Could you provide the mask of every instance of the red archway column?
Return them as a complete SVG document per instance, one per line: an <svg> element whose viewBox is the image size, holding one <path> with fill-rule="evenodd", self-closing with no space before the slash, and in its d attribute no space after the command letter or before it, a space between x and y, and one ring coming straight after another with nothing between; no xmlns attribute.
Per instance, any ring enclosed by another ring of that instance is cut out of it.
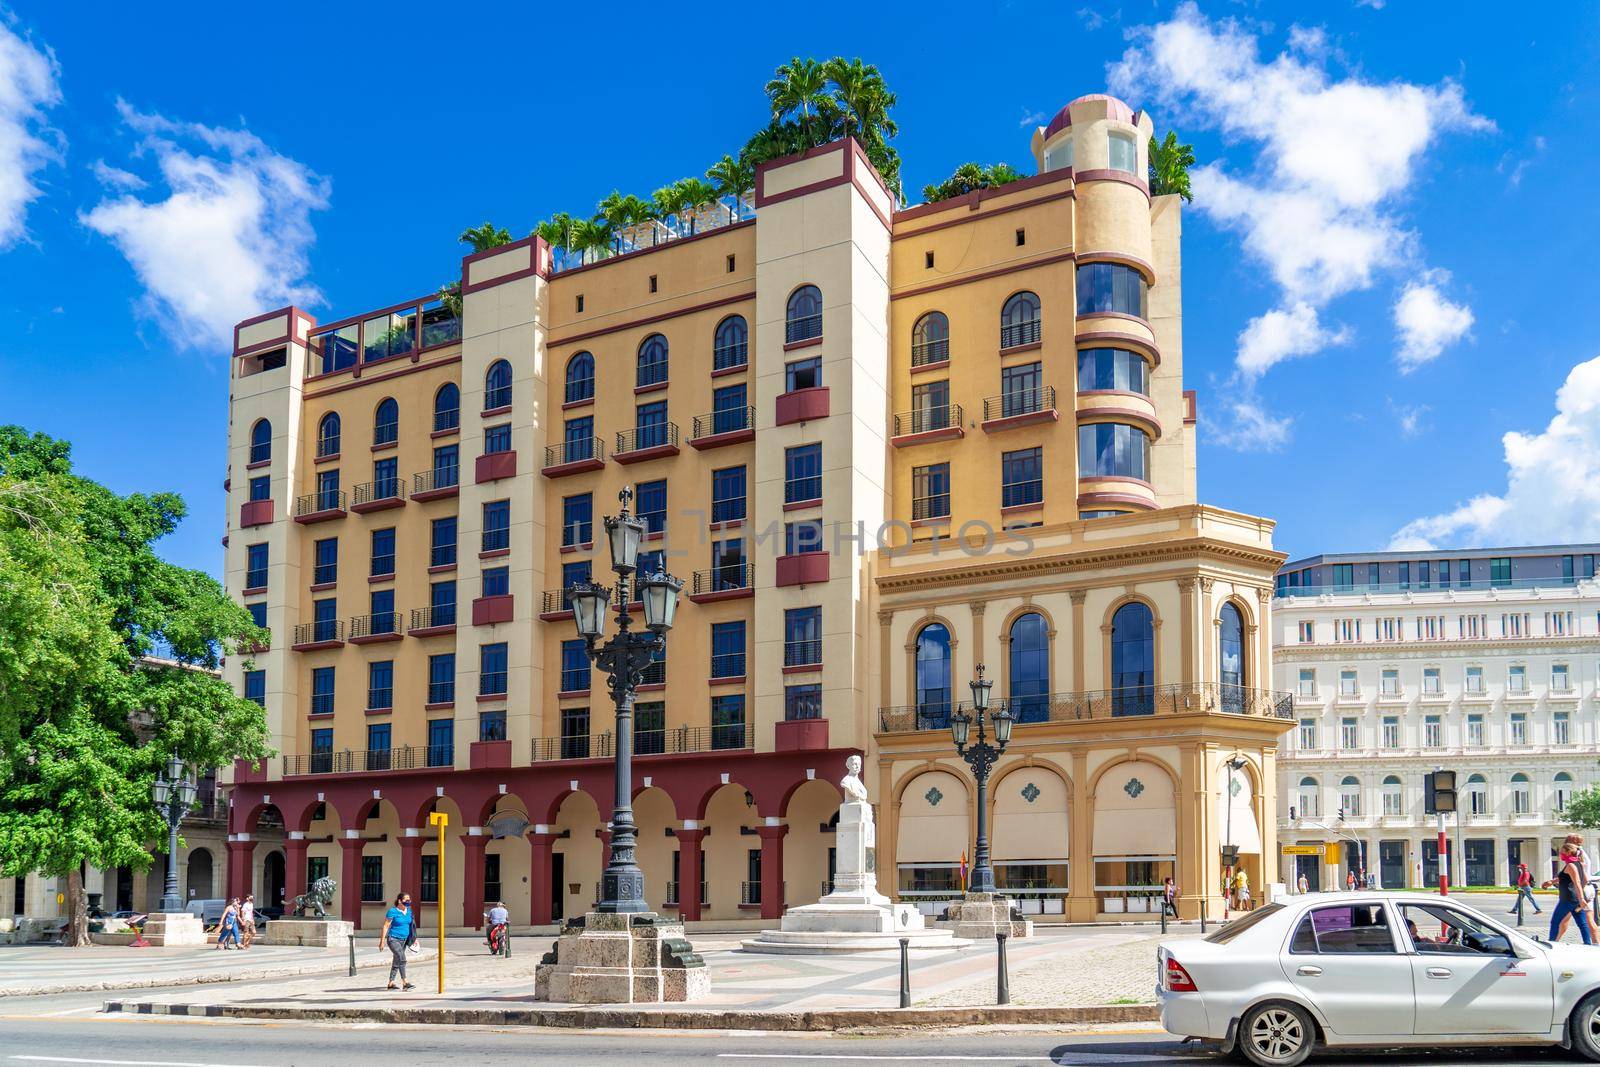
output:
<svg viewBox="0 0 1600 1067"><path fill-rule="evenodd" d="M294 898L306 892L307 857L309 842L301 831L291 831L284 841L285 855L285 897L284 906L286 910L291 907Z"/></svg>
<svg viewBox="0 0 1600 1067"><path fill-rule="evenodd" d="M230 899L236 897L242 900L244 896L252 892L252 858L256 842L242 836L238 839L228 840L227 845L228 856L227 865L227 895Z"/></svg>
<svg viewBox="0 0 1600 1067"><path fill-rule="evenodd" d="M421 892L421 857L422 849L427 839L417 830L407 829L402 831L399 840L401 851L400 891L411 895L414 915L420 916L422 903Z"/></svg>
<svg viewBox="0 0 1600 1067"><path fill-rule="evenodd" d="M342 853L342 860L340 880L340 918L351 921L358 930L362 927L361 912L361 873L362 857L365 841L359 837L345 837L338 840Z"/></svg>
<svg viewBox="0 0 1600 1067"><path fill-rule="evenodd" d="M474 929L481 929L483 925L483 888L486 848L491 838L481 832L481 828L471 828L480 829L479 833L466 833L460 839L464 848L464 868L462 893L463 911L462 926Z"/></svg>
<svg viewBox="0 0 1600 1067"><path fill-rule="evenodd" d="M531 849L530 878L530 896L531 904L530 923L536 926L549 924L553 921L552 878L552 865L553 848L560 835L550 832L531 831L527 836Z"/></svg>
<svg viewBox="0 0 1600 1067"><path fill-rule="evenodd" d="M765 919L780 918L784 911L783 840L789 829L788 825L765 825L755 828L761 840L761 860L762 888L761 916Z"/></svg>
<svg viewBox="0 0 1600 1067"><path fill-rule="evenodd" d="M703 880L703 860L702 843L705 833L704 828L678 829L675 833L679 846L678 894L679 900L679 913L681 921L698 921L701 917L701 902L700 885Z"/></svg>

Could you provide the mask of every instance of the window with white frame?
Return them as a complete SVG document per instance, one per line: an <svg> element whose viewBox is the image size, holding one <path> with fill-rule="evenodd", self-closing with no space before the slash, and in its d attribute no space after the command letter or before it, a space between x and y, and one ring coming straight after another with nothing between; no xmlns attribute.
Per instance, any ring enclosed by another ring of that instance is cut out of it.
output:
<svg viewBox="0 0 1600 1067"><path fill-rule="evenodd" d="M1423 694L1439 695L1442 690L1440 668L1434 667L1423 669Z"/></svg>
<svg viewBox="0 0 1600 1067"><path fill-rule="evenodd" d="M1389 775L1384 779L1382 792L1383 814L1387 816L1401 816L1403 812L1403 787L1400 777L1393 775Z"/></svg>
<svg viewBox="0 0 1600 1067"><path fill-rule="evenodd" d="M1317 692L1316 681L1316 670L1309 668L1303 668L1299 670L1298 692L1301 697L1315 697Z"/></svg>
<svg viewBox="0 0 1600 1067"><path fill-rule="evenodd" d="M1573 780L1568 772L1557 772L1554 778L1554 806L1557 813L1564 812L1571 798L1573 789Z"/></svg>
<svg viewBox="0 0 1600 1067"><path fill-rule="evenodd" d="M1513 746L1522 746L1527 744L1527 716L1525 712L1514 712L1509 716L1508 729L1508 743Z"/></svg>
<svg viewBox="0 0 1600 1067"><path fill-rule="evenodd" d="M1309 718L1304 718L1299 721L1298 746L1303 752L1317 749L1317 723L1315 719Z"/></svg>
<svg viewBox="0 0 1600 1067"><path fill-rule="evenodd" d="M1382 746L1387 749L1395 749L1400 747L1400 728L1399 717L1390 715L1382 718Z"/></svg>
<svg viewBox="0 0 1600 1067"><path fill-rule="evenodd" d="M1340 792L1340 816L1346 818L1358 818L1361 814L1360 798L1361 794L1359 780L1353 776L1347 776L1341 781Z"/></svg>
<svg viewBox="0 0 1600 1067"><path fill-rule="evenodd" d="M1500 619L1500 637L1517 638L1531 635L1530 613L1503 613Z"/></svg>
<svg viewBox="0 0 1600 1067"><path fill-rule="evenodd" d="M1484 715L1475 713L1467 715L1466 722L1466 746L1474 748L1482 747L1484 743Z"/></svg>
<svg viewBox="0 0 1600 1067"><path fill-rule="evenodd" d="M1468 779L1466 789L1468 800L1468 810L1471 815L1487 815L1489 808L1489 799L1486 779L1480 774L1473 774Z"/></svg>
<svg viewBox="0 0 1600 1067"><path fill-rule="evenodd" d="M1358 720L1354 717L1343 717L1340 724L1340 748L1349 750L1359 747L1359 737Z"/></svg>
<svg viewBox="0 0 1600 1067"><path fill-rule="evenodd" d="M1526 667L1522 665L1514 665L1509 667L1508 671L1507 688L1509 692L1520 693L1527 691L1526 672Z"/></svg>
<svg viewBox="0 0 1600 1067"><path fill-rule="evenodd" d="M1442 747L1442 726L1441 717L1437 715L1429 715L1424 718L1423 731L1423 745L1427 748L1437 748Z"/></svg>
<svg viewBox="0 0 1600 1067"><path fill-rule="evenodd" d="M1357 619L1344 618L1335 620L1334 627L1334 638L1336 642L1347 643L1361 641L1361 620Z"/></svg>
<svg viewBox="0 0 1600 1067"><path fill-rule="evenodd" d="M1569 712L1559 711L1552 714L1552 743L1556 745L1566 745L1571 743L1570 724Z"/></svg>
<svg viewBox="0 0 1600 1067"><path fill-rule="evenodd" d="M1517 772L1511 777L1511 791L1513 814L1521 816L1530 814L1532 809L1531 798L1531 784L1529 778L1525 773Z"/></svg>
<svg viewBox="0 0 1600 1067"><path fill-rule="evenodd" d="M1301 621L1298 625L1299 643L1314 643L1314 623L1311 621Z"/></svg>
<svg viewBox="0 0 1600 1067"><path fill-rule="evenodd" d="M1552 664L1550 688L1553 692L1571 692L1569 666L1564 663Z"/></svg>
<svg viewBox="0 0 1600 1067"><path fill-rule="evenodd" d="M1573 612L1565 612L1556 611L1545 613L1545 633L1549 636L1564 636L1574 632Z"/></svg>
<svg viewBox="0 0 1600 1067"><path fill-rule="evenodd" d="M1374 640L1384 642L1391 642L1399 640L1403 633L1403 620L1397 617L1380 617L1374 621Z"/></svg>
<svg viewBox="0 0 1600 1067"><path fill-rule="evenodd" d="M1351 697L1359 695L1356 671L1352 670L1341 670L1340 674L1339 691L1341 697Z"/></svg>
<svg viewBox="0 0 1600 1067"><path fill-rule="evenodd" d="M1398 674L1398 669L1382 669L1381 678L1381 694L1386 695L1397 695L1401 692Z"/></svg>
<svg viewBox="0 0 1600 1067"><path fill-rule="evenodd" d="M1484 679L1482 667L1468 666L1465 671L1465 692L1480 694L1484 692Z"/></svg>
<svg viewBox="0 0 1600 1067"><path fill-rule="evenodd" d="M1422 640L1443 640L1445 636L1445 616L1419 616L1416 621L1417 631L1417 639Z"/></svg>
<svg viewBox="0 0 1600 1067"><path fill-rule="evenodd" d="M1298 813L1301 817L1316 817L1320 814L1319 789L1317 780L1313 777L1303 777L1300 783Z"/></svg>
<svg viewBox="0 0 1600 1067"><path fill-rule="evenodd" d="M1459 636L1464 639L1476 639L1488 637L1487 615L1461 615L1458 620L1459 630Z"/></svg>

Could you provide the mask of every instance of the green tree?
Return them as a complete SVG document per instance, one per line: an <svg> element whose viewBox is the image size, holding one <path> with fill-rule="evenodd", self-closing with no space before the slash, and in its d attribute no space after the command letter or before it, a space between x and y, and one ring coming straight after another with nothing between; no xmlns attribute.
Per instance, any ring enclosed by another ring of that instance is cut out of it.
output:
<svg viewBox="0 0 1600 1067"><path fill-rule="evenodd" d="M708 169L705 176L714 186L718 196L740 198L753 190L755 183L755 166L742 158L738 160L731 156L725 155Z"/></svg>
<svg viewBox="0 0 1600 1067"><path fill-rule="evenodd" d="M163 561L153 548L185 515L182 499L168 493L121 495L72 472L67 444L8 425L0 428L0 875L36 872L68 879L68 944L87 944L87 921L81 874L84 866L146 868L152 860L147 849L164 831L149 794L155 771L173 752L193 767L221 767L236 759L259 760L269 754L263 713L214 673L225 654L268 639L213 578Z"/></svg>
<svg viewBox="0 0 1600 1067"><path fill-rule="evenodd" d="M1590 830L1600 829L1600 787L1591 787L1572 794L1561 814L1564 822L1575 828Z"/></svg>
<svg viewBox="0 0 1600 1067"><path fill-rule="evenodd" d="M474 253L479 253L511 243L512 239L509 231L486 221L478 227L470 228L462 232L457 240L472 246Z"/></svg>
<svg viewBox="0 0 1600 1067"><path fill-rule="evenodd" d="M773 119L781 122L792 115L807 138L807 147L815 147L827 141L828 124L823 120L823 113L833 107L834 101L829 92L830 77L823 64L814 59L795 57L790 62L780 65L765 87Z"/></svg>
<svg viewBox="0 0 1600 1067"><path fill-rule="evenodd" d="M613 227L603 216L597 216L591 219L575 221L572 226L571 248L581 254L584 263L597 262L610 254L613 237Z"/></svg>
<svg viewBox="0 0 1600 1067"><path fill-rule="evenodd" d="M1176 194L1186 202L1192 202L1193 198L1191 190L1189 169L1196 161L1192 145L1179 143L1176 132L1169 130L1164 140L1158 143L1153 136L1148 145L1148 166L1150 191L1152 196Z"/></svg>
<svg viewBox="0 0 1600 1067"><path fill-rule="evenodd" d="M969 161L957 167L950 177L943 182L924 186L922 195L925 201L931 203L953 198L980 189L997 187L1019 180L1024 176L1003 162L987 166Z"/></svg>

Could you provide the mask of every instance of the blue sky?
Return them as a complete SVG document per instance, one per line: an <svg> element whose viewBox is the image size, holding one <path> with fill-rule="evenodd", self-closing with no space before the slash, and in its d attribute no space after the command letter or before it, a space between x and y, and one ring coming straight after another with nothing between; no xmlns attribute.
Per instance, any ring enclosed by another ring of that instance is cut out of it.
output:
<svg viewBox="0 0 1600 1067"><path fill-rule="evenodd" d="M1589 180L1600 161L1597 5L1562 4L1518 25L1502 5L1461 4L1440 20L1430 4L1028 4L891 7L809 5L809 23L777 9L713 8L665 19L661 7L436 6L277 3L269 20L216 4L166 4L159 19L133 20L111 3L27 4L0 11L0 304L13 327L0 337L0 419L72 440L80 469L120 489L177 489L191 504L191 518L164 549L173 560L220 570L229 324L294 298L326 320L429 292L458 269L460 229L490 218L519 235L554 210L584 211L612 188L643 195L734 150L766 119L761 84L790 55L858 55L880 67L894 92L908 194L967 160L1005 161L1030 174L1029 130L1075 96L1111 88L1195 145L1197 204L1185 211L1185 384L1199 391L1201 500L1277 518L1279 546L1294 555L1428 543L1444 546L1600 539L1600 306L1592 264L1600 212Z"/></svg>

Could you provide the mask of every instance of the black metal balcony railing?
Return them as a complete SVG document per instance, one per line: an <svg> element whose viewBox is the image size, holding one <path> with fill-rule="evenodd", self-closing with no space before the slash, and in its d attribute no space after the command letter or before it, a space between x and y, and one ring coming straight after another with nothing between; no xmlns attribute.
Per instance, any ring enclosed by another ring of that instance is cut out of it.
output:
<svg viewBox="0 0 1600 1067"><path fill-rule="evenodd" d="M1002 325L1001 336L1001 349L1040 342L1041 336L1041 318L1034 319Z"/></svg>
<svg viewBox="0 0 1600 1067"><path fill-rule="evenodd" d="M711 679L723 679L743 677L746 673L746 652L738 651L711 655Z"/></svg>
<svg viewBox="0 0 1600 1067"><path fill-rule="evenodd" d="M736 367L746 366L748 361L748 341L739 341L714 347L713 354L713 370L724 370Z"/></svg>
<svg viewBox="0 0 1600 1067"><path fill-rule="evenodd" d="M664 422L640 426L633 429L616 433L616 444L614 454L621 454L661 447L677 447L679 443L679 426L673 422Z"/></svg>
<svg viewBox="0 0 1600 1067"><path fill-rule="evenodd" d="M947 338L913 343L911 364L914 368L949 360L949 342Z"/></svg>
<svg viewBox="0 0 1600 1067"><path fill-rule="evenodd" d="M399 611L390 611L354 617L350 620L349 633L351 639L401 633L403 614Z"/></svg>
<svg viewBox="0 0 1600 1067"><path fill-rule="evenodd" d="M402 480L397 476L357 485L352 489L351 504L357 506L389 500L404 499L404 485Z"/></svg>
<svg viewBox="0 0 1600 1067"><path fill-rule="evenodd" d="M808 666L820 664L822 660L822 642L818 640L803 640L801 641L787 641L784 646L784 666Z"/></svg>
<svg viewBox="0 0 1600 1067"><path fill-rule="evenodd" d="M571 463L592 460L605 461L604 444L600 437L585 437L546 447L544 467L549 468Z"/></svg>
<svg viewBox="0 0 1600 1067"><path fill-rule="evenodd" d="M294 776L351 772L355 771L410 770L425 766L441 766L451 762L435 763L430 759L438 750L431 748L417 748L409 745L390 749L325 751L281 756L284 777Z"/></svg>
<svg viewBox="0 0 1600 1067"><path fill-rule="evenodd" d="M1216 683L1157 686L1140 686L1092 692L1046 694L993 700L992 709L1004 708L1022 725L1047 722L1100 721L1133 715L1231 714L1290 720L1294 718L1292 694ZM879 733L899 733L946 729L953 710L971 713L970 704L924 703L925 704L879 708Z"/></svg>
<svg viewBox="0 0 1600 1067"><path fill-rule="evenodd" d="M595 392L595 379L591 377L569 379L565 382L564 393L565 403L572 404L594 399Z"/></svg>
<svg viewBox="0 0 1600 1067"><path fill-rule="evenodd" d="M741 905L757 906L762 904L762 881L741 881ZM786 883L781 883L780 888L780 896L782 900L786 900Z"/></svg>
<svg viewBox="0 0 1600 1067"><path fill-rule="evenodd" d="M952 404L940 406L922 408L894 416L894 436L914 434L961 427L963 423L963 412L960 405Z"/></svg>
<svg viewBox="0 0 1600 1067"><path fill-rule="evenodd" d="M435 409L433 427L436 433L459 428L460 407Z"/></svg>
<svg viewBox="0 0 1600 1067"><path fill-rule="evenodd" d="M330 641L340 641L344 638L342 621L335 619L296 624L294 628L293 644L298 645Z"/></svg>
<svg viewBox="0 0 1600 1067"><path fill-rule="evenodd" d="M753 588L754 564L742 562L737 564L728 564L694 572L691 587L691 595L700 595L712 593Z"/></svg>
<svg viewBox="0 0 1600 1067"><path fill-rule="evenodd" d="M672 727L660 730L642 730L637 732L635 740L636 753L640 755L676 754L745 749L754 747L748 724L739 723L730 725ZM574 759L611 758L614 753L614 737L610 731L598 735L537 738L532 741L532 761L536 763Z"/></svg>
<svg viewBox="0 0 1600 1067"><path fill-rule="evenodd" d="M411 609L409 630L418 630L457 625L457 605L453 603L435 605L418 609Z"/></svg>
<svg viewBox="0 0 1600 1067"><path fill-rule="evenodd" d="M711 518L712 525L743 520L746 516L746 497L740 496L713 500Z"/></svg>
<svg viewBox="0 0 1600 1067"><path fill-rule="evenodd" d="M666 669L667 665L664 659L651 661L641 673L641 685L663 685L666 681Z"/></svg>
<svg viewBox="0 0 1600 1067"><path fill-rule="evenodd" d="M321 490L317 492L296 497L295 516L305 516L330 511L345 511L346 494L340 490Z"/></svg>
<svg viewBox="0 0 1600 1067"><path fill-rule="evenodd" d="M787 318L786 327L785 343L792 343L822 336L822 316L820 312L812 315L794 315Z"/></svg>
<svg viewBox="0 0 1600 1067"><path fill-rule="evenodd" d="M708 414L693 416L693 440L699 440L714 436L753 429L755 408L750 405L719 410Z"/></svg>
<svg viewBox="0 0 1600 1067"><path fill-rule="evenodd" d="M1056 402L1054 386L1046 386L1038 388L1015 389L994 397L984 398L984 421L1034 414L1054 410Z"/></svg>
<svg viewBox="0 0 1600 1067"><path fill-rule="evenodd" d="M454 761L454 750L453 745L436 745L425 748L425 758L426 766L430 767L451 766Z"/></svg>
<svg viewBox="0 0 1600 1067"><path fill-rule="evenodd" d="M681 903L679 895L680 883L676 881L669 881L667 885L665 905L676 906ZM701 907L708 907L710 902L707 891L707 883L701 881L700 886Z"/></svg>
<svg viewBox="0 0 1600 1067"><path fill-rule="evenodd" d="M913 498L912 521L946 518L950 517L950 495L945 493Z"/></svg>
<svg viewBox="0 0 1600 1067"><path fill-rule="evenodd" d="M458 463L436 467L431 470L413 474L411 493L413 497L419 494L460 486L460 469Z"/></svg>

